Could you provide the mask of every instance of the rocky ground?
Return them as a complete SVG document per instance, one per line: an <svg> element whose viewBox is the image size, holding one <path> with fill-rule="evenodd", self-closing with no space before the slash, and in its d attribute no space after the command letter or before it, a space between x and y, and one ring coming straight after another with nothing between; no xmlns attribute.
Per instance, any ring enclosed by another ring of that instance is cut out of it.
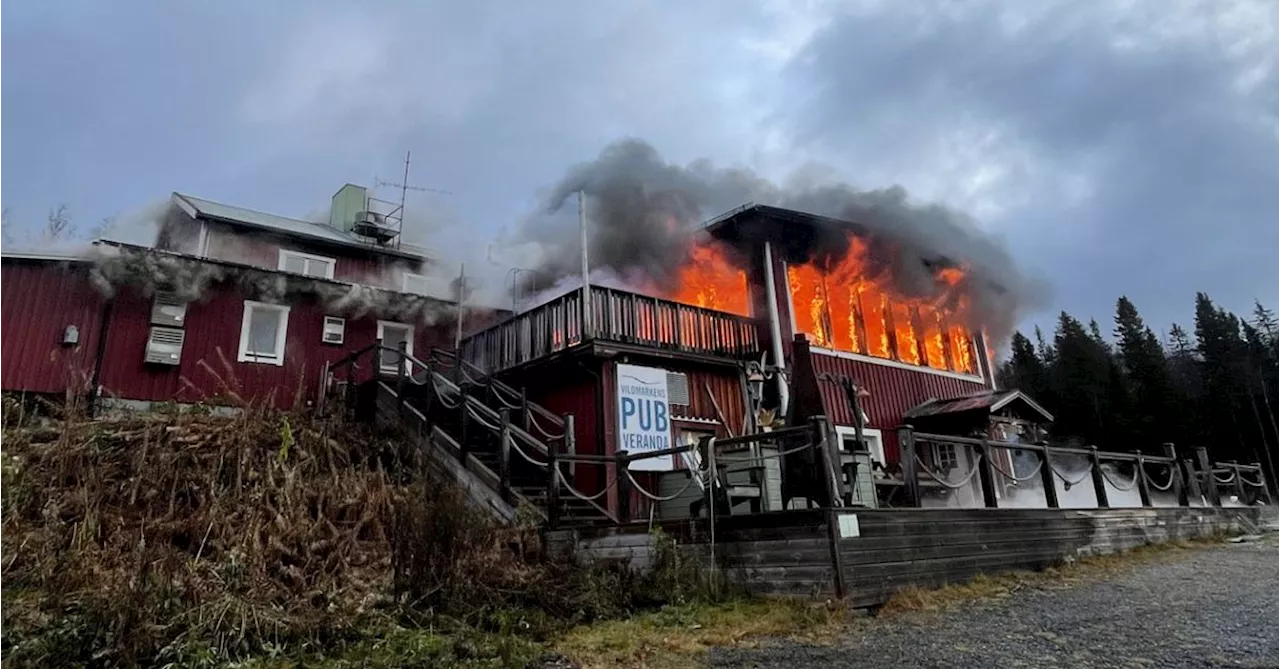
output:
<svg viewBox="0 0 1280 669"><path fill-rule="evenodd" d="M912 613L858 624L834 645L818 646L782 641L747 649L714 649L707 658L714 667L869 667L1131 667L1135 668L1228 667L1278 667L1278 568L1276 534L1270 533L1259 540L1177 553L1165 559L1066 587L1024 589L1004 599L980 601L939 613Z"/></svg>

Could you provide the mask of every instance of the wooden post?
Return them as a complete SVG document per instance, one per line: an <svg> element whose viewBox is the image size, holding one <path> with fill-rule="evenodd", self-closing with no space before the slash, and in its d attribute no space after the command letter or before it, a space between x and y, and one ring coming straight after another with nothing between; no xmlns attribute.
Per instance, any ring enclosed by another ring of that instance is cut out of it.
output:
<svg viewBox="0 0 1280 669"><path fill-rule="evenodd" d="M828 431L825 416L811 416L809 421L814 447L814 469L812 473L818 480L819 489L823 491L822 506L835 507L839 492L832 477L831 464L831 456Z"/></svg>
<svg viewBox="0 0 1280 669"><path fill-rule="evenodd" d="M1232 470L1234 474L1234 487L1236 494L1237 500L1241 505L1245 504L1245 492L1244 483L1241 474L1241 467L1238 463L1238 461L1234 459L1230 461Z"/></svg>
<svg viewBox="0 0 1280 669"><path fill-rule="evenodd" d="M1134 452L1136 456L1135 463L1135 475L1140 497L1140 502L1143 507L1151 507L1150 489L1144 467L1145 463L1144 457L1140 450L1135 449Z"/></svg>
<svg viewBox="0 0 1280 669"><path fill-rule="evenodd" d="M521 417L520 422L525 432L532 434L530 412L526 389L521 386L520 393L520 405Z"/></svg>
<svg viewBox="0 0 1280 669"><path fill-rule="evenodd" d="M511 499L511 442L512 436L510 428L509 409L503 408L500 412L499 474L500 482L500 493L504 502L510 503Z"/></svg>
<svg viewBox="0 0 1280 669"><path fill-rule="evenodd" d="M1221 499L1217 483L1212 470L1212 464L1209 459L1205 446L1197 446L1195 450L1197 463L1200 471L1203 475L1205 483L1205 493L1210 504L1214 506L1221 506Z"/></svg>
<svg viewBox="0 0 1280 669"><path fill-rule="evenodd" d="M458 408L460 412L459 439L459 458L465 465L469 449L468 444L469 416L466 393L460 391Z"/></svg>
<svg viewBox="0 0 1280 669"><path fill-rule="evenodd" d="M628 460L625 452L617 452L615 456L615 475L618 504L618 523L626 523L630 521L630 488L627 476L628 466Z"/></svg>
<svg viewBox="0 0 1280 669"><path fill-rule="evenodd" d="M988 508L998 508L998 501L996 490L994 473L992 469L993 464L991 460L991 447L986 439L982 439L979 445L975 446L975 451L978 457L978 462L974 465L979 467L978 473L981 487L984 506Z"/></svg>
<svg viewBox="0 0 1280 669"><path fill-rule="evenodd" d="M1176 448L1173 443L1164 443L1163 446L1164 455L1172 460L1169 465L1170 476L1172 477L1172 491L1176 498L1179 506L1189 506L1189 499L1184 474L1177 456Z"/></svg>
<svg viewBox="0 0 1280 669"><path fill-rule="evenodd" d="M853 499L849 489L844 482L842 466L842 449L839 438L830 421L823 417L821 421L821 426L824 432L824 442L827 446L825 450L828 466L828 477L831 481L832 487L830 501L830 506L848 506Z"/></svg>
<svg viewBox="0 0 1280 669"><path fill-rule="evenodd" d="M1096 445L1088 446L1092 481L1097 501L1098 508L1109 508L1108 494L1106 488L1104 475L1101 466L1101 462Z"/></svg>
<svg viewBox="0 0 1280 669"><path fill-rule="evenodd" d="M405 395L408 362L407 351L407 341L401 341L398 345L398 353L397 357L398 363L396 373L396 383L395 388L396 390L399 413L403 417L406 400Z"/></svg>
<svg viewBox="0 0 1280 669"><path fill-rule="evenodd" d="M1262 485L1258 491L1265 504L1269 506L1273 504L1273 500L1268 483L1268 479L1260 462L1255 462L1253 465L1259 477L1259 481Z"/></svg>
<svg viewBox="0 0 1280 669"><path fill-rule="evenodd" d="M914 432L911 425L903 425L898 429L900 457L900 467L904 481L904 494L906 498L907 506L914 508L920 507L921 503Z"/></svg>
<svg viewBox="0 0 1280 669"><path fill-rule="evenodd" d="M564 450L567 454L576 455L576 421L573 413L566 413L563 415L564 429ZM576 480L577 460L571 460L568 464L568 479L572 480Z"/></svg>
<svg viewBox="0 0 1280 669"><path fill-rule="evenodd" d="M556 529L558 523L559 509L559 467L556 444L552 439L546 442L548 455L547 472L548 476L547 491L547 510L548 528L552 530ZM571 438L569 430L572 424L566 421L566 428L565 437L566 441Z"/></svg>
<svg viewBox="0 0 1280 669"><path fill-rule="evenodd" d="M1044 490L1044 494L1047 508L1059 508L1059 502L1057 494L1055 479L1050 461L1050 451L1049 446L1042 441L1039 445L1041 449L1040 452L1042 463L1040 474L1041 483Z"/></svg>
<svg viewBox="0 0 1280 669"><path fill-rule="evenodd" d="M833 584L836 599L841 600L845 597L847 589L840 544L841 540L839 526L839 517L841 510L832 508L826 510L830 550L834 577Z"/></svg>
<svg viewBox="0 0 1280 669"><path fill-rule="evenodd" d="M1188 506L1191 499L1202 501L1206 498L1196 473L1195 466L1190 458L1185 458L1181 460L1182 466L1182 471L1187 484Z"/></svg>

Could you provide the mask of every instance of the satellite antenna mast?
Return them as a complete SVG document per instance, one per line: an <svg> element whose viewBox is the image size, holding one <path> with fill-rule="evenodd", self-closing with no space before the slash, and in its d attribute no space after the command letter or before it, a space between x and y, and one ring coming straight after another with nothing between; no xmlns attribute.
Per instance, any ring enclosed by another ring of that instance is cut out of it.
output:
<svg viewBox="0 0 1280 669"><path fill-rule="evenodd" d="M402 228L408 190L448 195L453 195L450 191L410 185L408 180L411 160L411 151L406 151L403 176L399 183L379 179L375 174L374 179L375 188L385 187L398 188L402 192L398 207L392 213L387 215L388 218L397 217L399 222L399 227ZM395 203L386 203L392 205Z"/></svg>

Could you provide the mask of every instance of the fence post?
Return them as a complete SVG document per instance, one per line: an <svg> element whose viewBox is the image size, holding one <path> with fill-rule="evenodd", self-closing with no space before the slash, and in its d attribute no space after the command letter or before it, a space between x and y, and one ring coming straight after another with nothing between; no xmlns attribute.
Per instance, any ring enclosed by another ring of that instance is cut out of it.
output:
<svg viewBox="0 0 1280 669"><path fill-rule="evenodd" d="M576 455L576 420L573 413L563 413L564 431L564 449L567 454L572 455ZM576 480L577 460L569 460L567 467L569 479Z"/></svg>
<svg viewBox="0 0 1280 669"><path fill-rule="evenodd" d="M1234 474L1234 486L1238 503L1245 505L1245 492L1243 480L1241 476L1241 470L1237 460L1232 459L1231 461L1231 468Z"/></svg>
<svg viewBox="0 0 1280 669"><path fill-rule="evenodd" d="M408 362L407 345L407 341L401 341L398 345L398 363L396 373L396 390L399 413L403 417L405 402L405 393Z"/></svg>
<svg viewBox="0 0 1280 669"><path fill-rule="evenodd" d="M523 429L528 433L532 434L530 422L531 420L529 406L526 389L522 386L520 390L520 406L521 418L520 422Z"/></svg>
<svg viewBox="0 0 1280 669"><path fill-rule="evenodd" d="M470 423L467 401L467 396L460 388L458 404L458 408L460 412L459 433L460 437L459 442L459 458L465 465L469 450L468 443L469 421Z"/></svg>
<svg viewBox="0 0 1280 669"><path fill-rule="evenodd" d="M1187 484L1188 506L1190 505L1190 500L1193 499L1202 502L1205 500L1205 494L1200 484L1193 461L1189 458L1185 458L1181 460L1182 466L1182 470Z"/></svg>
<svg viewBox="0 0 1280 669"><path fill-rule="evenodd" d="M557 457L557 448L554 440L546 440L548 459L547 466L548 482L546 491L548 528L554 531L557 527L559 511L559 463ZM565 440L569 439L569 433L566 429Z"/></svg>
<svg viewBox="0 0 1280 669"><path fill-rule="evenodd" d="M908 424L900 427L898 431L900 459L900 467L904 482L904 493L906 497L907 506L914 508L920 507L920 493L917 467L916 448L914 432L912 426Z"/></svg>
<svg viewBox="0 0 1280 669"><path fill-rule="evenodd" d="M1059 508L1059 504L1052 466L1050 462L1050 451L1047 443L1041 442L1039 445L1041 449L1040 454L1042 463L1040 475L1041 483L1044 490L1044 494L1047 508Z"/></svg>
<svg viewBox="0 0 1280 669"><path fill-rule="evenodd" d="M986 439L982 439L979 444L974 447L979 460L974 464L980 468L978 472L982 494L984 507L989 508L998 508L998 502L995 485L995 478L992 468L993 464L991 460L991 447Z"/></svg>
<svg viewBox="0 0 1280 669"><path fill-rule="evenodd" d="M1135 474L1139 492L1141 505L1144 507L1153 507L1150 496L1150 490L1145 469L1145 458L1140 450L1135 449L1134 452L1136 456L1135 463Z"/></svg>
<svg viewBox="0 0 1280 669"><path fill-rule="evenodd" d="M840 491L833 477L829 432L825 416L811 416L809 420L810 428L814 442L815 457L814 462L815 469L814 473L820 477L821 485L825 497L824 502L826 507L835 508L838 504Z"/></svg>
<svg viewBox="0 0 1280 669"><path fill-rule="evenodd" d="M1189 506L1189 498L1183 470L1178 459L1175 444L1167 442L1162 445L1165 457L1170 458L1169 470L1173 483L1172 491L1176 497L1178 505L1184 507Z"/></svg>
<svg viewBox="0 0 1280 669"><path fill-rule="evenodd" d="M618 519L620 524L630 522L630 488L627 476L628 470L628 461L626 452L616 452L615 457L615 475L618 504Z"/></svg>
<svg viewBox="0 0 1280 669"><path fill-rule="evenodd" d="M1092 481L1095 493L1098 508L1109 508L1108 494L1106 488L1104 475L1101 466L1101 461L1098 452L1098 448L1093 445L1088 446Z"/></svg>
<svg viewBox="0 0 1280 669"><path fill-rule="evenodd" d="M1195 450L1197 463L1200 470L1203 474L1205 483L1207 499L1210 504L1214 506L1221 506L1221 500L1216 479L1214 477L1212 466L1208 456L1206 447L1202 446L1197 446Z"/></svg>
<svg viewBox="0 0 1280 669"><path fill-rule="evenodd" d="M1261 497L1268 506L1272 505L1272 497L1268 483L1268 479L1260 462L1255 462L1253 465L1259 477L1259 482L1262 484L1260 490Z"/></svg>
<svg viewBox="0 0 1280 669"><path fill-rule="evenodd" d="M511 499L511 441L512 437L510 427L509 409L503 408L500 412L500 434L499 465L500 493L504 502L510 503Z"/></svg>

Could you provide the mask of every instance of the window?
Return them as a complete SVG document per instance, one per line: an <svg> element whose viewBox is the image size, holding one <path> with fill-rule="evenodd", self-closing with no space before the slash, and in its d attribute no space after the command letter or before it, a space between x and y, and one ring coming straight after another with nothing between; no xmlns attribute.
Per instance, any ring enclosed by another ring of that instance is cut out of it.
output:
<svg viewBox="0 0 1280 669"><path fill-rule="evenodd" d="M319 278L334 279L335 259L326 257L281 249L279 253L278 269L289 272Z"/></svg>
<svg viewBox="0 0 1280 669"><path fill-rule="evenodd" d="M342 344L344 341L345 329L345 319L337 317L326 316L324 319L322 333L322 342L329 344Z"/></svg>
<svg viewBox="0 0 1280 669"><path fill-rule="evenodd" d="M397 350L401 342L405 342L407 354L413 354L413 327L407 324L385 321L377 321L377 336L382 342L382 346ZM396 362L398 355L391 351L383 351L380 360L380 368L382 372L396 374Z"/></svg>
<svg viewBox="0 0 1280 669"><path fill-rule="evenodd" d="M881 430L872 428L863 428L863 440L874 461L885 464L885 458ZM851 451L856 448L856 433L853 427L837 426L836 429L841 439L842 450Z"/></svg>
<svg viewBox="0 0 1280 669"><path fill-rule="evenodd" d="M238 361L283 365L289 307L250 301L245 301L239 350Z"/></svg>
<svg viewBox="0 0 1280 669"><path fill-rule="evenodd" d="M958 458L955 444L938 443L933 445L933 451L935 467L940 471L949 471L958 467Z"/></svg>

